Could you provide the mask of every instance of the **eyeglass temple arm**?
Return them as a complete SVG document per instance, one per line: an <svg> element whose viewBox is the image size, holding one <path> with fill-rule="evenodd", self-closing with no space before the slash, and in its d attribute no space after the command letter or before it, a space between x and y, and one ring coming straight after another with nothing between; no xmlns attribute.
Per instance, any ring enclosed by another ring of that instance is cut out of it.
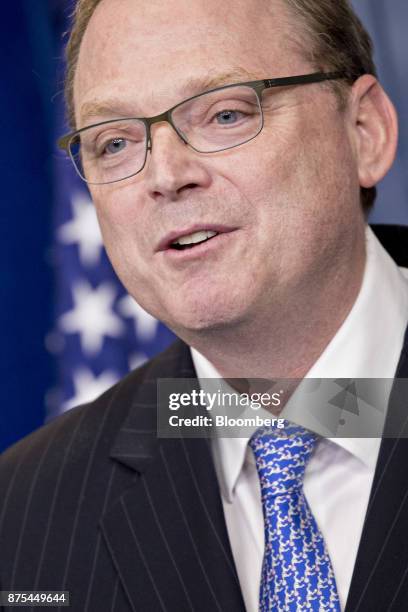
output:
<svg viewBox="0 0 408 612"><path fill-rule="evenodd" d="M276 87L288 85L304 84L321 82L329 80L334 80L344 78L349 78L349 76L344 72L337 71L339 72L319 72L308 75L304 75L270 79L265 80L264 83L266 88Z"/></svg>

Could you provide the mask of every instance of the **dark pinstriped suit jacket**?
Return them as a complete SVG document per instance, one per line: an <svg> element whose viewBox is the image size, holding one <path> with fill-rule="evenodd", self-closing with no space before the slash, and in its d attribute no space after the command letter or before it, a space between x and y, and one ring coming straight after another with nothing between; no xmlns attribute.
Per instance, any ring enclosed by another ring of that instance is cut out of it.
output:
<svg viewBox="0 0 408 612"><path fill-rule="evenodd" d="M244 606L228 539L217 481L207 441L203 439L184 440L156 439L156 378L195 377L188 347L179 341L164 353L128 376L93 403L73 410L26 438L2 455L0 465L0 590L70 590L72 611L79 612L154 612L158 611L181 612L244 612ZM383 439L347 606L346 612L408 611L408 439ZM407 265L406 232L400 229L399 235L403 242L395 241L393 230L385 230L399 254L399 265ZM407 337L396 376L408 378L408 341ZM397 426L408 436L408 405L407 416ZM395 418L390 407L389 422Z"/></svg>

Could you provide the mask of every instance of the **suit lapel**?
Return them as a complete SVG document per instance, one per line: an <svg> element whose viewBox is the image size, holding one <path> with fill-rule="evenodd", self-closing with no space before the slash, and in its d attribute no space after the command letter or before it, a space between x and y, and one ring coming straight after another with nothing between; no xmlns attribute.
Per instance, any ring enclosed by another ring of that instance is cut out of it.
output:
<svg viewBox="0 0 408 612"><path fill-rule="evenodd" d="M406 401L395 385L391 396L385 431L392 432L393 437L385 437L382 441L367 512L345 612L363 612L367 610L396 611L408 609L408 438L408 411L400 410ZM396 378L408 378L408 331L397 372ZM397 432L401 434L395 438Z"/></svg>
<svg viewBox="0 0 408 612"><path fill-rule="evenodd" d="M173 611L194 610L245 611L228 538L219 490L207 439L158 439L156 433L156 378L196 378L188 348L180 342L153 363L138 390L127 418L117 436L110 457L126 466L129 476L122 493L108 509L101 522L102 531L133 610L168 610Z"/></svg>

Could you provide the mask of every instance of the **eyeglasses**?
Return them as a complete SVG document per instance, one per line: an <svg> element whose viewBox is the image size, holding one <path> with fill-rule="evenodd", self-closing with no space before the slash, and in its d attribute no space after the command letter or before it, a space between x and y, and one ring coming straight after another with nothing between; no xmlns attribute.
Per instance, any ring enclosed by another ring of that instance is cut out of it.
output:
<svg viewBox="0 0 408 612"><path fill-rule="evenodd" d="M255 138L262 130L264 123L262 104L262 95L265 89L285 86L300 85L347 78L346 74L339 72L319 72L311 74L238 83L216 88L186 99L161 114L149 118L131 117L105 121L79 129L60 138L57 145L68 153L80 177L89 184L107 184L124 180L141 172L146 163L148 151L152 149L151 126L156 123L166 121L170 124L184 143L196 151L203 154L214 153L237 147Z"/></svg>

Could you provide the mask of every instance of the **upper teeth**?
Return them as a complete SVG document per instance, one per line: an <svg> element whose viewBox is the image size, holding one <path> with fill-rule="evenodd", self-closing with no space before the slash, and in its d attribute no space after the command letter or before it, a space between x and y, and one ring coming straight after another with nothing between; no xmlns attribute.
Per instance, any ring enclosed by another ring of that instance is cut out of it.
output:
<svg viewBox="0 0 408 612"><path fill-rule="evenodd" d="M198 243L213 237L218 234L217 232L204 230L205 231L198 231L189 235L182 236L172 243L173 244L185 245Z"/></svg>

